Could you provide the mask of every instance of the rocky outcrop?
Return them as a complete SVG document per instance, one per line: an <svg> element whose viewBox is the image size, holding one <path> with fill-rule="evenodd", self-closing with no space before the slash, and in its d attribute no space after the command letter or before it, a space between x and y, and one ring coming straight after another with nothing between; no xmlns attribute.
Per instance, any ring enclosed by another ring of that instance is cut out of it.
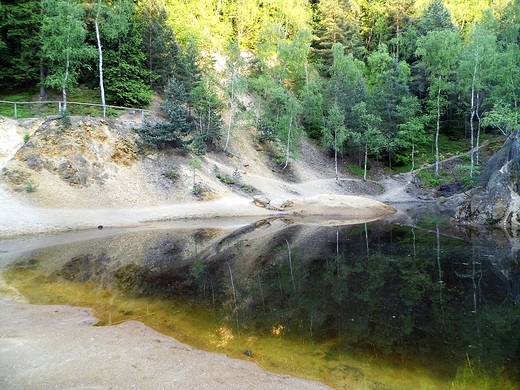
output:
<svg viewBox="0 0 520 390"><path fill-rule="evenodd" d="M486 166L477 188L473 190L457 209L453 219L455 223L464 224L485 225L498 226L509 229L515 229L520 228L520 132L508 138L499 152L490 159Z"/></svg>

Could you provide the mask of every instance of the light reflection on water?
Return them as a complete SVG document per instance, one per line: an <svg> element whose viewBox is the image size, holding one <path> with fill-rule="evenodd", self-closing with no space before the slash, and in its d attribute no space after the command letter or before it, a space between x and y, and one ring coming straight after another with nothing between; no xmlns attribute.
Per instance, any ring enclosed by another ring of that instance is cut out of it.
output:
<svg viewBox="0 0 520 390"><path fill-rule="evenodd" d="M151 229L143 231L104 231L89 239L66 240L62 243L28 251L11 260L3 274L8 283L17 288L33 303L60 303L92 307L101 324L112 325L130 319L137 319L160 331L198 348L251 360L268 370L321 381L335 388L386 389L505 388L518 389L518 368L520 364L520 299L518 260L509 243L485 242L484 236L474 237L474 232L452 232L436 217L423 216L415 228L382 221L352 226L325 227L297 224L278 219L259 222L241 227L181 229Z"/></svg>

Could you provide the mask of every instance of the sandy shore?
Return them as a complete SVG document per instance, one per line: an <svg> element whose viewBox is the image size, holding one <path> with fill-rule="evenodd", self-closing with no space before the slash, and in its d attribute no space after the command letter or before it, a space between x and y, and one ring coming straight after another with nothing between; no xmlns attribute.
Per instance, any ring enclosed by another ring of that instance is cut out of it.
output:
<svg viewBox="0 0 520 390"><path fill-rule="evenodd" d="M345 196L329 194L291 200L290 205L278 211L256 206L251 198L229 195L216 200L173 204L162 204L152 207L128 207L104 209L70 208L41 208L22 203L0 186L0 239L15 236L54 233L75 230L94 229L99 226L108 227L136 227L156 221L215 219L236 218L264 218L272 216L286 216L311 218L316 217L322 218L331 217L339 224L345 223L363 222L381 218L394 213L395 209L375 200L356 196Z"/></svg>
<svg viewBox="0 0 520 390"><path fill-rule="evenodd" d="M89 309L64 306L38 306L18 303L8 299L0 299L0 311L2 318L0 322L0 388L5 390L36 389L198 389L324 389L329 387L322 384L267 372L252 363L198 350L158 333L139 322L131 321L108 327L94 327L96 320Z"/></svg>

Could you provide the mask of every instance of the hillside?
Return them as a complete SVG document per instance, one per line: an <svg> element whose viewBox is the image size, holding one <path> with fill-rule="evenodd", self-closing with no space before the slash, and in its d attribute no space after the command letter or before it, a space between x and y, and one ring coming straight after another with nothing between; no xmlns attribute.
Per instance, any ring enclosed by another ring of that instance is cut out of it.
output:
<svg viewBox="0 0 520 390"><path fill-rule="evenodd" d="M60 119L51 117L20 120L1 118L0 181L0 195L3 219L0 223L0 234L6 235L87 228L99 226L119 226L167 219L229 217L254 217L278 214L339 214L343 220L372 219L392 213L392 209L375 201L389 202L413 200L406 178L366 182L343 174L338 184L334 178L333 164L324 151L307 141L301 142L299 159L291 163L289 169L283 170L270 161L268 146L255 142L254 135L249 129L234 133L227 153L215 152L203 156L199 168L194 169L190 163L190 157L174 152L140 151L133 128L140 124L132 117L105 120L90 118L73 117L71 126L64 129ZM253 196L261 196L271 199L270 209L253 206ZM194 194L194 184L200 193Z"/></svg>

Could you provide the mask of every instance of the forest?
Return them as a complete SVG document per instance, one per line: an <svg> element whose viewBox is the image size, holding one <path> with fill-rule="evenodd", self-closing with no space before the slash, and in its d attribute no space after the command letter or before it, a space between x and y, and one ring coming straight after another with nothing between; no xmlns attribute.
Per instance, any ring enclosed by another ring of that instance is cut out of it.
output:
<svg viewBox="0 0 520 390"><path fill-rule="evenodd" d="M145 143L156 148L176 148L198 154L210 149L226 150L234 132L244 128L255 128L259 140L272 146L274 160L285 169L297 155L298 141L303 137L314 139L332 152L338 173L338 160L348 155L357 161L365 179L370 159L378 159L390 167L416 168L420 156L435 164L435 177L439 176L439 162L446 154L445 145L463 141L470 153L466 169L469 178L479 175L478 147L487 134L509 135L520 128L520 0L133 0L25 0L0 2L0 85L2 96L22 90L32 91L42 99L52 92L59 94L65 114L68 94L80 85L96 92L97 103L139 108L148 107L154 94L164 98L163 110L168 119L162 122L148 121L137 131Z"/></svg>

